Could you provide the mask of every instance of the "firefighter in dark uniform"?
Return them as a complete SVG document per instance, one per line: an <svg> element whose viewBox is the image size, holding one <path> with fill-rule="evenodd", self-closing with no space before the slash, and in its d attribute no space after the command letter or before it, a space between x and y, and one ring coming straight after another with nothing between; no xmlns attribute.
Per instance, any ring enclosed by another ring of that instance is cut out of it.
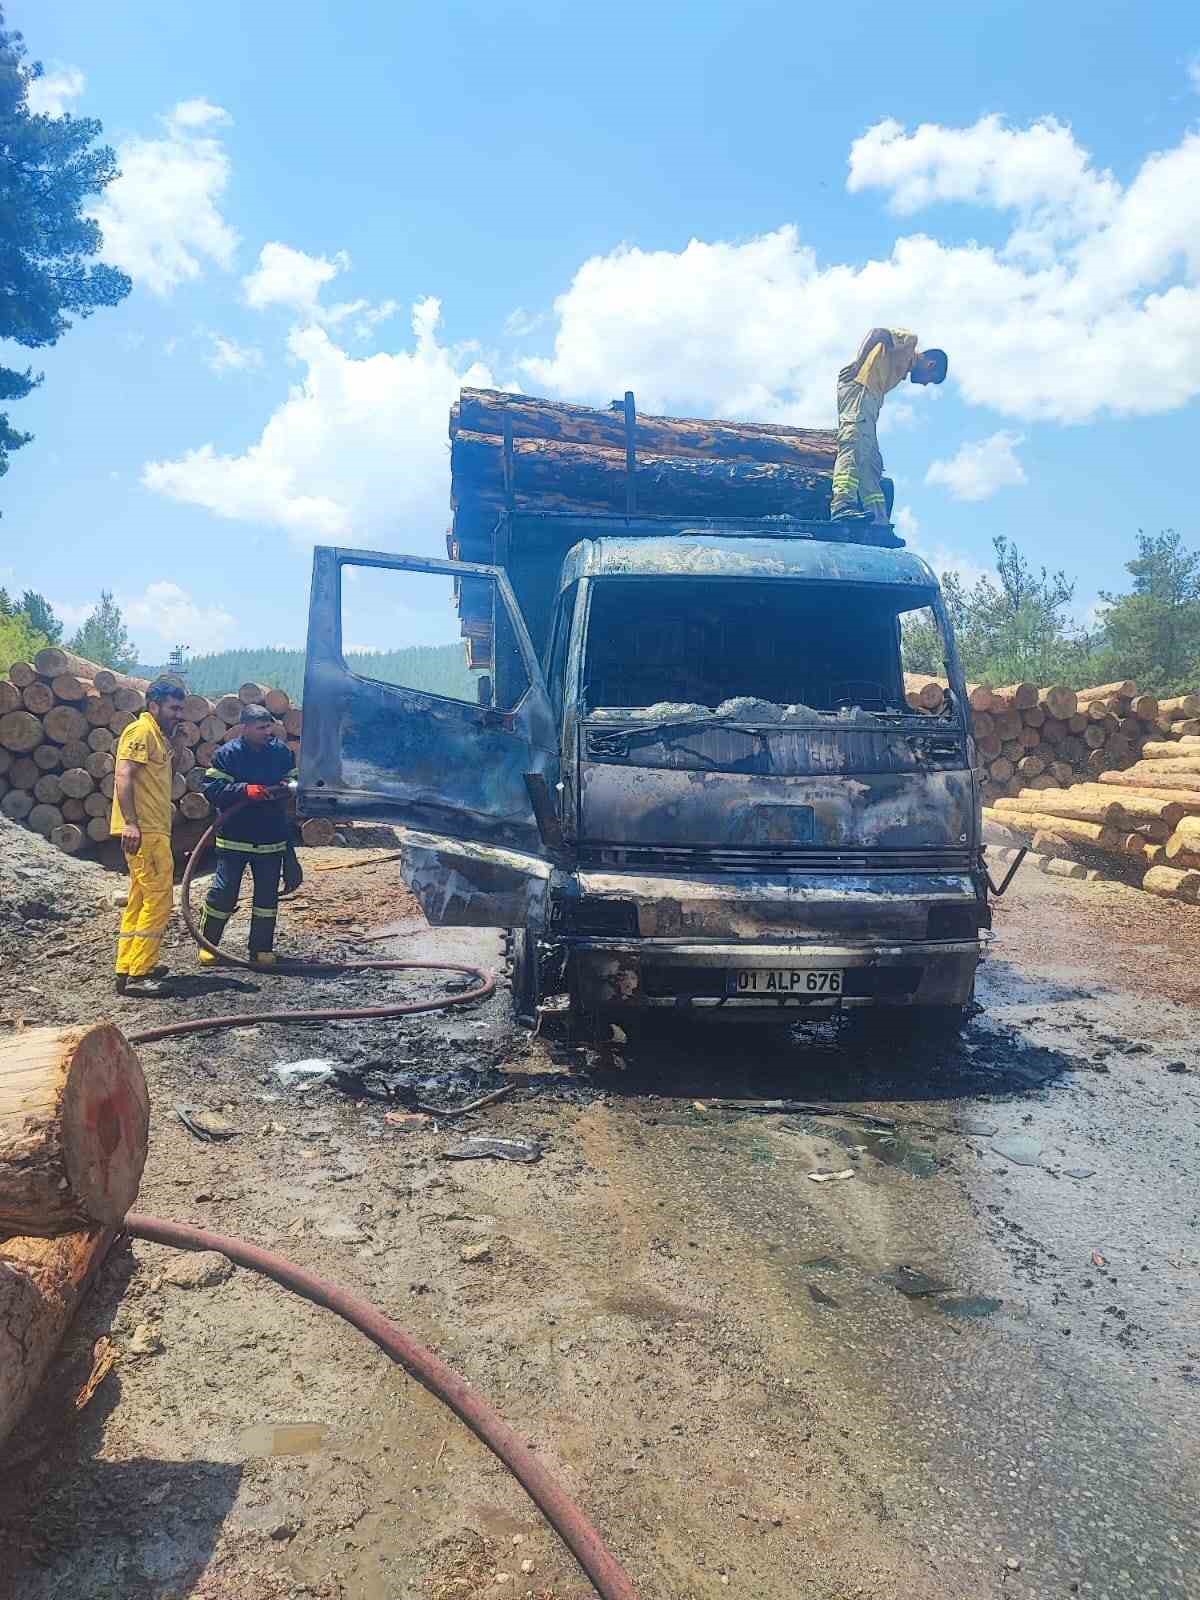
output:
<svg viewBox="0 0 1200 1600"><path fill-rule="evenodd" d="M254 884L249 945L250 960L266 967L275 963L273 951L281 877L290 840L290 826L280 785L294 775L294 758L287 745L275 737L276 721L262 705L248 705L242 709L239 735L216 750L202 788L218 816L215 871L204 907L201 931L207 940L217 945L237 904L244 871L249 864ZM219 959L208 950L200 949L200 964L211 965ZM241 800L249 803L226 821L225 814Z"/></svg>

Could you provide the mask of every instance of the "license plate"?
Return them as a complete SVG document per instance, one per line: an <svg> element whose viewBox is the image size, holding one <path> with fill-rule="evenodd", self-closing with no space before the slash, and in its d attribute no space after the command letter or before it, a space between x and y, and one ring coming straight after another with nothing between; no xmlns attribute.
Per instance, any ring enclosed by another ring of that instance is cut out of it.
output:
<svg viewBox="0 0 1200 1600"><path fill-rule="evenodd" d="M819 969L737 969L728 975L728 991L732 996L829 996L842 994L844 974L842 970Z"/></svg>

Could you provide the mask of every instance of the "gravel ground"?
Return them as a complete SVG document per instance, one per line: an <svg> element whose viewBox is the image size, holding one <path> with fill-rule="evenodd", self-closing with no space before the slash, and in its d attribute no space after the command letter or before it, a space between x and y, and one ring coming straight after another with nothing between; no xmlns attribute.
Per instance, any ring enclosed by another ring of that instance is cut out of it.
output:
<svg viewBox="0 0 1200 1600"><path fill-rule="evenodd" d="M979 1016L958 1045L904 1049L857 1029L805 1028L799 1036L661 1027L614 1054L514 1030L502 995L484 1006L395 1022L252 1028L143 1046L155 1117L141 1208L258 1240L363 1292L467 1374L560 1470L635 1576L644 1600L1042 1597L1192 1597L1200 1588L1195 1546L1198 1277L1196 989L1200 915L1134 892L1022 874L1002 905ZM515 1484L448 1413L347 1327L246 1273L128 1243L114 1251L35 1412L0 1456L0 1568L23 1600L451 1599L493 1596L580 1600L591 1591ZM301 980L197 972L185 944L168 951L185 973L176 999L117 1003L110 988L111 927L92 907L83 949L48 967L57 934L18 942L9 978L31 1020L113 1015L125 1029L217 1011L378 1002L388 993L444 995L442 976ZM326 953L387 929L354 953L499 962L495 935L425 929L390 862L323 874L347 852L306 852L303 900L284 911L281 944ZM446 1161L444 1150L467 1132L534 1140L544 1153L534 1165ZM510 1098L459 1120L387 1122L420 1100L457 1101L500 1080L515 1085ZM328 1056L356 1076L303 1094L279 1088L274 1064ZM81 1414L71 1408L101 1333L120 1347L119 1364ZM176 1103L221 1115L237 1131L222 1143L197 1141L172 1113ZM763 1111L749 1102L787 1095L830 1112ZM811 1172L850 1170L852 1179L814 1184Z"/></svg>

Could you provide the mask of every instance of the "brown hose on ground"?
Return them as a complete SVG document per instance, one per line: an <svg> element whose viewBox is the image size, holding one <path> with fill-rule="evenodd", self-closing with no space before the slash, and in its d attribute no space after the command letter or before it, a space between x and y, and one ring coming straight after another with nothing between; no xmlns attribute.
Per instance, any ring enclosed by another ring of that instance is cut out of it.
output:
<svg viewBox="0 0 1200 1600"><path fill-rule="evenodd" d="M272 1252L239 1239L144 1214L130 1213L125 1220L125 1231L136 1238L177 1248L219 1252L240 1266L256 1271L296 1294L345 1318L457 1415L515 1477L569 1549L603 1600L638 1600L631 1580L605 1545L597 1530L556 1478L497 1412L454 1370L369 1303L337 1285L287 1261Z"/></svg>
<svg viewBox="0 0 1200 1600"><path fill-rule="evenodd" d="M190 1020L126 1034L130 1043L140 1044L211 1029L244 1027L271 1022L286 1023L388 1018L439 1011L485 999L495 991L495 977L477 966L445 962L361 960L333 961L283 961L270 970L275 973L309 975L357 970L386 971L430 970L463 973L478 980L469 990L432 1001L400 1003L376 1007L322 1009L230 1014ZM228 954L205 938L196 924L189 896L196 865L213 839L219 822L214 821L191 852L181 882L181 914L190 935L200 947L217 955L221 963L261 973L263 969L246 960ZM245 800L222 814L218 821L225 821L246 804Z"/></svg>
<svg viewBox="0 0 1200 1600"><path fill-rule="evenodd" d="M452 1369L368 1302L265 1249L236 1238L143 1214L129 1213L124 1230L134 1237L181 1249L217 1251L239 1265L254 1270L313 1303L338 1314L364 1334L461 1419L517 1479L575 1557L602 1600L638 1600L632 1583L577 1503L507 1423ZM465 973L478 979L476 986L460 994L429 1002L411 1002L382 1007L237 1014L197 1019L127 1034L130 1043L144 1043L207 1029L246 1026L260 1023L382 1018L440 1010L486 998L495 988L495 978L478 967L452 963L362 960L341 962L285 962L274 971L305 974L354 970L439 970ZM189 932L198 945L215 953L223 963L260 972L252 963L226 954L206 939L196 926L189 899L194 867L216 833L214 821L190 855L181 884L181 912Z"/></svg>

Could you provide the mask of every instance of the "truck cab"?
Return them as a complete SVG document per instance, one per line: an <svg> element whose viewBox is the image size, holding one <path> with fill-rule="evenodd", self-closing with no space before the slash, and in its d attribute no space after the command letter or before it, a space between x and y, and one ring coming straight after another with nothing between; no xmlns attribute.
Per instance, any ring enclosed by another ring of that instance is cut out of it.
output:
<svg viewBox="0 0 1200 1600"><path fill-rule="evenodd" d="M582 1018L618 1020L661 1008L777 1021L859 1007L955 1023L968 1008L989 922L970 711L950 625L933 572L899 543L849 543L832 525L564 515L523 519L511 514L491 564L318 547L314 559L300 776L301 813L389 821L405 827L404 875L432 924L497 927L509 931L516 1013L528 1020L555 995ZM453 580L476 685L455 695L377 680L346 665L342 644L342 590L351 567L443 575ZM937 716L908 705L901 662L902 629L917 623L939 642L949 692Z"/></svg>

